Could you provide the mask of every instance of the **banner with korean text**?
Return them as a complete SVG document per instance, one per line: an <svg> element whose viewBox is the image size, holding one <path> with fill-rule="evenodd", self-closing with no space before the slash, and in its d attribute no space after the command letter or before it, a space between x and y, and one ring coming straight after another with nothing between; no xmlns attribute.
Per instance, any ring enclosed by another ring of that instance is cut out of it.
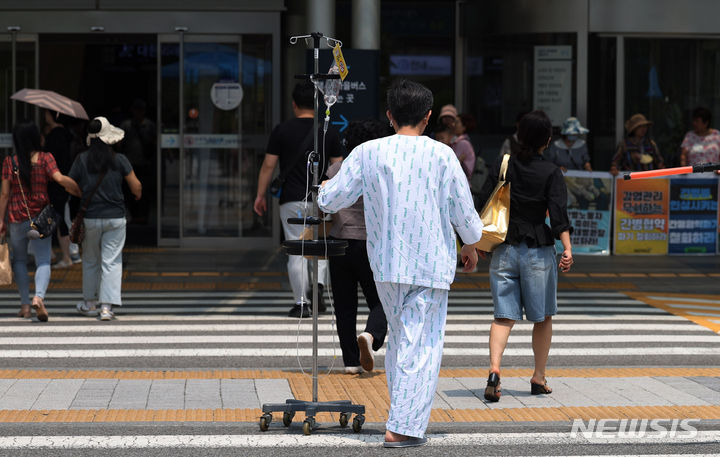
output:
<svg viewBox="0 0 720 457"><path fill-rule="evenodd" d="M712 173L697 174L674 177L670 181L669 236L669 254L715 254L717 249L718 197L718 178Z"/></svg>
<svg viewBox="0 0 720 457"><path fill-rule="evenodd" d="M614 254L668 254L668 240L670 189L670 179L664 178L633 180L616 179Z"/></svg>
<svg viewBox="0 0 720 457"><path fill-rule="evenodd" d="M606 172L591 172L570 170L565 173L565 180L568 191L568 214L570 222L574 229L570 237L574 254L610 255L612 205L613 199L613 176ZM562 253L562 245L558 241L557 248Z"/></svg>

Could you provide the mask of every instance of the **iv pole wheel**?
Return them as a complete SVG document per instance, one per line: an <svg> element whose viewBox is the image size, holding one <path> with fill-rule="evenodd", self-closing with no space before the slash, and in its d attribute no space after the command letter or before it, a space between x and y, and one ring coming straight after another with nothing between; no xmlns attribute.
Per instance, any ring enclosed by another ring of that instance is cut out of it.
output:
<svg viewBox="0 0 720 457"><path fill-rule="evenodd" d="M288 427L291 425L293 417L294 417L294 413L288 412L287 411L283 413L283 419L282 419L284 427Z"/></svg>
<svg viewBox="0 0 720 457"><path fill-rule="evenodd" d="M362 429L362 427L365 421L365 419L364 415L356 415L353 420L352 428L355 433L359 433Z"/></svg>
<svg viewBox="0 0 720 457"><path fill-rule="evenodd" d="M261 431L267 431L272 420L272 415L268 413L261 415L259 422L260 430Z"/></svg>
<svg viewBox="0 0 720 457"><path fill-rule="evenodd" d="M347 427L349 420L349 414L347 413L341 412L339 418L339 423L340 427L344 428Z"/></svg>
<svg viewBox="0 0 720 457"><path fill-rule="evenodd" d="M307 417L303 423L303 434L306 435L311 435L313 429L315 425L315 421L313 417Z"/></svg>

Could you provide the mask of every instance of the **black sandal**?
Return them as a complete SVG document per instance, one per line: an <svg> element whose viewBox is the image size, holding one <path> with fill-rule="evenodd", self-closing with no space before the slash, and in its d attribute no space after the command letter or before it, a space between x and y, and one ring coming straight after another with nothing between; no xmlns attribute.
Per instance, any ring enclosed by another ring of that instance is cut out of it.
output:
<svg viewBox="0 0 720 457"><path fill-rule="evenodd" d="M484 396L485 399L490 402L498 402L500 398L501 394L500 383L500 377L498 373L492 372L488 378L487 385L485 389Z"/></svg>
<svg viewBox="0 0 720 457"><path fill-rule="evenodd" d="M531 394L533 395L550 394L552 393L552 389L548 387L546 378L545 380L544 378L544 384L539 384L531 382Z"/></svg>

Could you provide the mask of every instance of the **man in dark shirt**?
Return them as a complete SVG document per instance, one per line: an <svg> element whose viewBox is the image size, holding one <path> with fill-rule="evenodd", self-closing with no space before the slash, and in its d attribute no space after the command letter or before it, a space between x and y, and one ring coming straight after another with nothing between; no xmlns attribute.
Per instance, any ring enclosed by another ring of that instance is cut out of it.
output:
<svg viewBox="0 0 720 457"><path fill-rule="evenodd" d="M279 125L271 133L266 154L259 174L257 194L253 209L259 215L263 215L267 210L267 192L275 168L279 162L280 172L284 177L280 201L280 217L286 239L292 240L301 238L303 226L287 224L287 218L301 216L304 212L304 201L313 179L307 168L307 154L313 147L312 133L314 110L314 87L311 83L296 84L292 94L294 118ZM310 317L310 308L306 305L301 308L300 303L307 295L309 272L307 260L299 256L289 256L288 265L288 273L296 304L290 309L289 317ZM320 166L322 175L329 162L334 163L342 160L342 155L339 136L334 130L328 130L324 143L324 150L321 142L319 147L322 158ZM322 298L327 278L327 260L319 260L319 311L324 313L325 307Z"/></svg>

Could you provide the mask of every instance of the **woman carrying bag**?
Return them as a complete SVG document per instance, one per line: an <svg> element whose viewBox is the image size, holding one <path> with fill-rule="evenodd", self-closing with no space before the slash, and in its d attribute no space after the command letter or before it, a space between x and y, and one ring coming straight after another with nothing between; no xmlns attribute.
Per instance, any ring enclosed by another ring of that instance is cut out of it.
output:
<svg viewBox="0 0 720 457"><path fill-rule="evenodd" d="M518 137L521 148L502 160L498 160L491 170L480 197L483 202L489 199L499 179L506 179L510 184L510 209L506 237L493 251L490 266L490 284L494 306L494 318L490 333L490 372L484 398L492 402L498 401L501 395L500 380L501 359L514 323L523 318L523 310L527 319L533 323L532 347L535 359L535 371L530 381L532 394L548 394L552 391L545 381L545 372L552 336L552 316L557 313L557 268L564 272L569 271L573 262L570 239L571 228L567 213L567 188L560 168L542 158L542 153L550 144L553 126L543 111L532 111L519 120ZM564 249L560 262L556 267L555 238L562 242ZM545 217L549 212L550 226L545 224Z"/></svg>
<svg viewBox="0 0 720 457"><path fill-rule="evenodd" d="M113 316L112 306L121 306L122 255L126 234L125 206L122 184L125 180L136 199L141 199L142 187L134 172L130 163L123 154L115 153L110 146L119 142L124 136L124 131L112 125L103 117L97 117L88 124L88 150L78 155L73 164L69 174L79 184L82 191L82 208L72 225L71 238L76 242L76 237L82 232L83 296L84 300L77 304L77 308L80 313L89 316L98 316L98 303L100 307L99 315L101 320L111 320Z"/></svg>
<svg viewBox="0 0 720 457"><path fill-rule="evenodd" d="M0 234L5 232L5 214L9 216L9 226L10 242L13 254L13 268L21 300L21 309L17 317L31 318L31 307L35 309L38 319L44 322L48 321L49 316L44 304L44 298L50 279L50 264L54 211L50 205L47 187L49 180L57 182L70 193L79 193L79 188L75 182L60 172L52 155L41 151L41 140L40 133L36 125L31 121L17 124L13 131L14 153L4 159L2 169L2 186L0 192ZM29 280L27 268L28 242L32 248L36 265L35 277L35 294L31 302L29 296ZM52 214L51 218L43 217L48 214Z"/></svg>

